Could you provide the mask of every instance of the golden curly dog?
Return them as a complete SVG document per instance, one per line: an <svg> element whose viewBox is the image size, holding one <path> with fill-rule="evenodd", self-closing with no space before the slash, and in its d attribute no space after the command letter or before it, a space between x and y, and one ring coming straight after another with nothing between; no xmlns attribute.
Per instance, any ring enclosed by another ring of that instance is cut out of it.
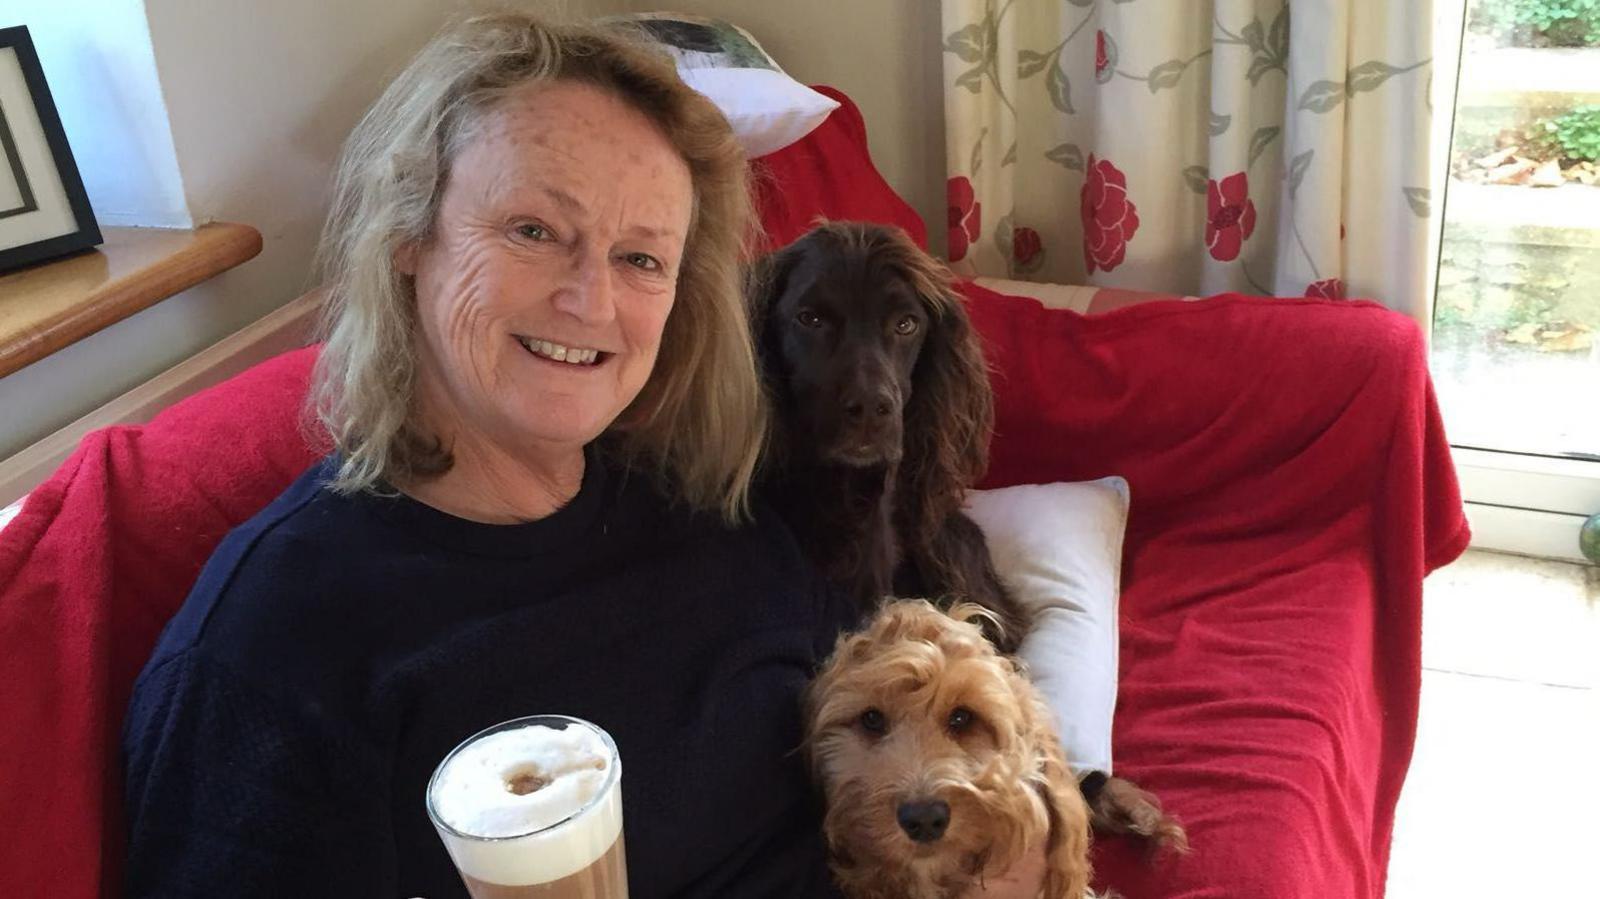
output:
<svg viewBox="0 0 1600 899"><path fill-rule="evenodd" d="M807 694L807 749L827 802L825 828L836 878L851 899L955 899L989 876L1006 871L1029 849L1044 843L1048 866L1042 896L1052 899L1083 899L1091 876L1089 812L1039 695L1012 660L998 654L974 622L993 616L978 605L960 605L945 613L926 601L904 600L887 603L863 631L843 636Z"/></svg>

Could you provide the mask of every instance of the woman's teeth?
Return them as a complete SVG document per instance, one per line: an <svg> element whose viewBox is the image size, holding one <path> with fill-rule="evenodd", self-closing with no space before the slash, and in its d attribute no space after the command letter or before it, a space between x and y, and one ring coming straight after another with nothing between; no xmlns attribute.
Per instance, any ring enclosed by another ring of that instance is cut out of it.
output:
<svg viewBox="0 0 1600 899"><path fill-rule="evenodd" d="M577 365L594 365L599 355L599 350L570 347L544 340L518 337L519 341L527 350L535 355L554 361Z"/></svg>

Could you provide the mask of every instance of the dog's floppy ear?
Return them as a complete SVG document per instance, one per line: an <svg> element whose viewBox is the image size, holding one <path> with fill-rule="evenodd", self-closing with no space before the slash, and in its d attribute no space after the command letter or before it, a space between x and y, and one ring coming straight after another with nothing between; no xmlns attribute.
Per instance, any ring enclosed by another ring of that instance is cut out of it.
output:
<svg viewBox="0 0 1600 899"><path fill-rule="evenodd" d="M960 510L967 490L986 470L994 416L992 390L978 337L953 286L953 276L942 264L926 255L904 238L909 250L903 255L908 277L931 315L926 336L913 373L912 391L906 414L905 458L902 464L901 495L912 509L910 523L925 543L932 541L946 520Z"/></svg>
<svg viewBox="0 0 1600 899"><path fill-rule="evenodd" d="M751 335L756 353L758 370L772 413L763 464L764 468L783 468L790 442L785 433L789 425L786 416L787 403L783 388L787 376L780 343L781 330L776 317L781 298L792 287L793 275L814 244L813 231L792 243L753 262L747 270L746 295Z"/></svg>
<svg viewBox="0 0 1600 899"><path fill-rule="evenodd" d="M746 282L746 294L753 339L764 366L778 362L775 356L777 331L773 316L781 298L790 287L793 273L816 241L813 231L803 235L791 244L769 253L748 266Z"/></svg>
<svg viewBox="0 0 1600 899"><path fill-rule="evenodd" d="M1049 832L1046 844L1046 868L1045 887L1040 896L1078 898L1088 896L1092 870L1089 860L1089 847L1092 837L1088 808L1053 731L1047 727L1041 727L1038 736L1044 742L1038 749L1041 765L1034 784L1045 804L1049 823ZM1042 722L1048 714L1041 703L1036 703L1032 714Z"/></svg>

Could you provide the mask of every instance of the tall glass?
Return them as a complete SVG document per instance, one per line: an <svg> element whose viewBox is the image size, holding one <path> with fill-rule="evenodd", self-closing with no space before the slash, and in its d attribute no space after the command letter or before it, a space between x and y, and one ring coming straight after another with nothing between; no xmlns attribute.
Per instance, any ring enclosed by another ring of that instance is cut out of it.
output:
<svg viewBox="0 0 1600 899"><path fill-rule="evenodd" d="M624 899L628 896L622 819L620 758L613 740L603 729L581 719L543 714L503 722L470 737L447 755L432 775L427 792L427 811L473 899L514 899L519 896L552 899Z"/></svg>

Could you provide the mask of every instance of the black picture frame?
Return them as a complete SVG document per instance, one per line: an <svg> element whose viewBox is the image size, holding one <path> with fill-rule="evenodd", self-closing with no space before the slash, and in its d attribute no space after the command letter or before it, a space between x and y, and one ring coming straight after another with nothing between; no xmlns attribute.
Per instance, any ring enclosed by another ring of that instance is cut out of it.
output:
<svg viewBox="0 0 1600 899"><path fill-rule="evenodd" d="M69 146L27 26L0 27L0 51L10 48L15 51L28 95L41 126L57 176L62 184L77 231L11 246L0 246L0 273L93 248L104 242ZM30 183L38 174L25 171L4 108L0 106L0 166L8 167L22 196L21 204L8 210L0 209L0 220L36 210L37 206Z"/></svg>

